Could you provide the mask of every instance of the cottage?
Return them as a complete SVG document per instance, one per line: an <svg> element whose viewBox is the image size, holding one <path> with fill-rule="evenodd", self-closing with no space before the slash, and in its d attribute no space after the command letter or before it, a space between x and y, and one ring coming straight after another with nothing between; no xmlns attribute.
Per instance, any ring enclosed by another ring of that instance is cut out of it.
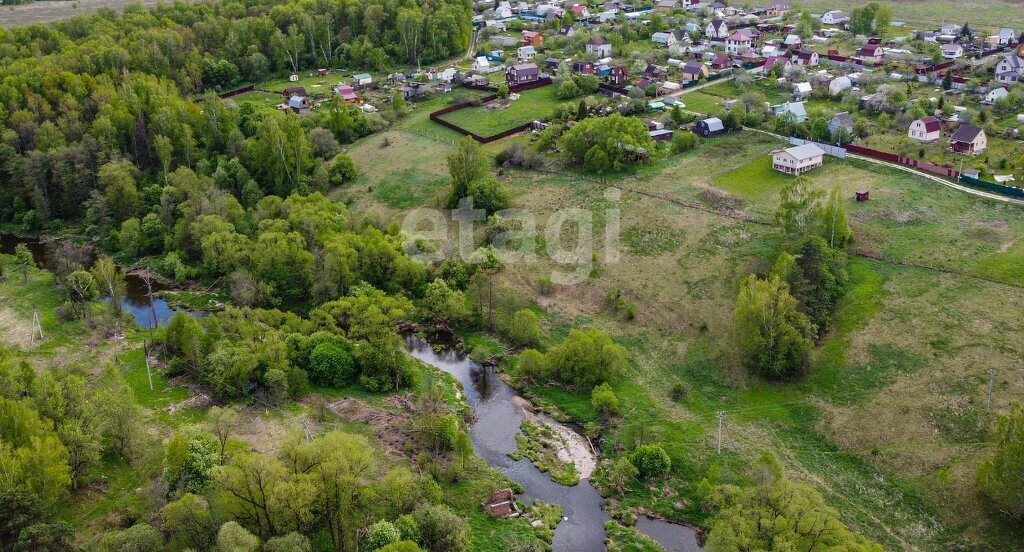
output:
<svg viewBox="0 0 1024 552"><path fill-rule="evenodd" d="M723 70L731 68L733 65L732 59L727 55L717 55L711 62L711 68L717 70Z"/></svg>
<svg viewBox="0 0 1024 552"><path fill-rule="evenodd" d="M478 56L474 61L471 66L471 71L478 73L486 73L490 71L491 65L489 60L484 56Z"/></svg>
<svg viewBox="0 0 1024 552"><path fill-rule="evenodd" d="M668 76L668 72L666 68L653 64L648 64L646 68L644 73L647 77L655 79L662 80Z"/></svg>
<svg viewBox="0 0 1024 552"><path fill-rule="evenodd" d="M687 82L692 81L696 81L707 78L709 75L709 71L707 65L698 61L692 61L687 63L681 68L682 80Z"/></svg>
<svg viewBox="0 0 1024 552"><path fill-rule="evenodd" d="M766 7L761 10L767 17L776 17L785 15L792 10L792 5L786 0L773 0Z"/></svg>
<svg viewBox="0 0 1024 552"><path fill-rule="evenodd" d="M562 25L559 30L559 35L566 37L573 37L576 33L575 29L573 25Z"/></svg>
<svg viewBox="0 0 1024 552"><path fill-rule="evenodd" d="M866 63L877 64L882 62L884 58L884 50L880 44L873 44L869 43L860 48L854 56Z"/></svg>
<svg viewBox="0 0 1024 552"><path fill-rule="evenodd" d="M821 19L822 23L829 25L840 25L846 23L849 18L845 14L845 13L839 10L830 10L825 12L824 12Z"/></svg>
<svg viewBox="0 0 1024 552"><path fill-rule="evenodd" d="M772 111L775 116L791 119L794 123L802 123L806 121L808 117L805 107L805 102L800 101L794 102L784 102L786 103L771 106Z"/></svg>
<svg viewBox="0 0 1024 552"><path fill-rule="evenodd" d="M532 46L523 46L518 48L518 59L521 61L527 61L531 60L535 58L537 54L536 49Z"/></svg>
<svg viewBox="0 0 1024 552"><path fill-rule="evenodd" d="M923 143L933 142L939 139L941 134L941 123L938 118L931 116L927 116L922 118L912 121L908 129L908 137Z"/></svg>
<svg viewBox="0 0 1024 552"><path fill-rule="evenodd" d="M664 46L669 47L676 44L677 40L673 33L667 32L657 32L652 34L651 38L652 42L660 46Z"/></svg>
<svg viewBox="0 0 1024 552"><path fill-rule="evenodd" d="M618 85L622 85L628 83L628 72L625 66L613 66L608 76L608 80L611 84Z"/></svg>
<svg viewBox="0 0 1024 552"><path fill-rule="evenodd" d="M853 136L854 128L853 119L849 112L841 112L833 116L828 125L830 134L834 139L838 139L842 132L847 139Z"/></svg>
<svg viewBox="0 0 1024 552"><path fill-rule="evenodd" d="M575 61L572 65L572 71L576 73L587 74L595 74L595 67L593 63L586 61Z"/></svg>
<svg viewBox="0 0 1024 552"><path fill-rule="evenodd" d="M814 51L806 51L802 50L797 52L793 57L793 61L796 65L812 67L817 67L820 63L820 56L818 52Z"/></svg>
<svg viewBox="0 0 1024 552"><path fill-rule="evenodd" d="M513 65L506 70L506 82L511 86L526 84L532 82L536 82L539 78L539 71L537 65L533 63L531 63Z"/></svg>
<svg viewBox="0 0 1024 552"><path fill-rule="evenodd" d="M941 47L941 54L944 59L957 59L963 56L964 52L963 45L956 43L952 44L943 44Z"/></svg>
<svg viewBox="0 0 1024 552"><path fill-rule="evenodd" d="M1008 45L1014 43L1018 37L1013 29L1006 28L1002 28L999 32L995 37L995 44L1000 45Z"/></svg>
<svg viewBox="0 0 1024 552"><path fill-rule="evenodd" d="M535 48L543 46L544 38L542 33L534 31L524 30L522 33L522 37L520 44L524 46L531 46Z"/></svg>
<svg viewBox="0 0 1024 552"><path fill-rule="evenodd" d="M360 73L352 76L353 81L353 85L357 87L366 86L372 84L372 78L370 74L364 73Z"/></svg>
<svg viewBox="0 0 1024 552"><path fill-rule="evenodd" d="M989 105L993 105L997 100L1008 97L1008 90L1004 87L997 87L997 88L990 90L986 95L982 103Z"/></svg>
<svg viewBox="0 0 1024 552"><path fill-rule="evenodd" d="M802 44L802 39L798 35L794 34L788 34L784 41L784 44L787 48L792 50L801 48Z"/></svg>
<svg viewBox="0 0 1024 552"><path fill-rule="evenodd" d="M957 153L975 154L979 153L987 147L987 138L983 129L969 124L961 124L953 134L950 139L951 148Z"/></svg>
<svg viewBox="0 0 1024 552"><path fill-rule="evenodd" d="M289 97L287 103L287 107L292 111L301 115L309 113L311 105L307 97L303 96L296 96L298 95Z"/></svg>
<svg viewBox="0 0 1024 552"><path fill-rule="evenodd" d="M1016 50L1007 54L996 64L994 72L996 81L1002 84L1010 84L1024 81L1024 52L1020 47Z"/></svg>
<svg viewBox="0 0 1024 552"><path fill-rule="evenodd" d="M812 85L808 82L802 82L793 84L792 91L794 98L798 99L802 99L806 98L810 96L812 92Z"/></svg>
<svg viewBox="0 0 1024 552"><path fill-rule="evenodd" d="M585 19L590 17L590 13L589 8L585 5L576 4L572 6L571 10L577 18Z"/></svg>
<svg viewBox="0 0 1024 552"><path fill-rule="evenodd" d="M753 38L746 32L742 30L739 30L726 37L725 44L725 50L727 54L734 55L738 55L750 50L753 44Z"/></svg>
<svg viewBox="0 0 1024 552"><path fill-rule="evenodd" d="M294 96L302 97L306 97L308 95L306 89L301 86L296 86L292 87L286 87L282 92L283 99L287 102L287 100Z"/></svg>
<svg viewBox="0 0 1024 552"><path fill-rule="evenodd" d="M835 96L852 87L852 83L849 77L844 76L842 77L838 77L830 81L828 89L831 96Z"/></svg>
<svg viewBox="0 0 1024 552"><path fill-rule="evenodd" d="M792 64L789 59L784 56L772 56L767 58L761 67L762 74L766 76L770 75L776 66L780 64L783 74L791 68Z"/></svg>
<svg viewBox="0 0 1024 552"><path fill-rule="evenodd" d="M341 97L344 102L348 103L352 103L360 101L360 99L354 90L353 86L345 85L340 85L335 88L335 92Z"/></svg>
<svg viewBox="0 0 1024 552"><path fill-rule="evenodd" d="M725 21L720 19L710 21L705 30L705 36L711 39L724 39L729 36L728 27Z"/></svg>
<svg viewBox="0 0 1024 552"><path fill-rule="evenodd" d="M594 37L587 41L585 48L587 53L595 55L598 59L612 56L612 46L608 41L600 37Z"/></svg>
<svg viewBox="0 0 1024 552"><path fill-rule="evenodd" d="M654 130L650 130L649 133L650 137L656 142L662 142L671 140L673 136L673 131L669 129L658 129Z"/></svg>
<svg viewBox="0 0 1024 552"><path fill-rule="evenodd" d="M676 0L661 0L655 5L655 9L659 11L670 11L676 9L680 7L680 3Z"/></svg>
<svg viewBox="0 0 1024 552"><path fill-rule="evenodd" d="M723 121L719 118L715 117L711 117L702 120L697 123L693 131L700 136L707 138L717 136L724 133L725 129Z"/></svg>
<svg viewBox="0 0 1024 552"><path fill-rule="evenodd" d="M819 147L812 143L808 143L799 146L795 146L780 150L772 151L773 169L788 174L798 175L815 168L822 166L823 162L824 151Z"/></svg>

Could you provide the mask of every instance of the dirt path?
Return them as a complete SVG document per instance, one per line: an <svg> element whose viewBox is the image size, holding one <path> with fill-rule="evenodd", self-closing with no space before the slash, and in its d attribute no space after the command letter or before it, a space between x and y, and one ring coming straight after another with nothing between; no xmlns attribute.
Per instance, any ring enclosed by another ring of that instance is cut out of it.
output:
<svg viewBox="0 0 1024 552"><path fill-rule="evenodd" d="M141 4L147 6L155 5L158 0L79 0L75 1L63 0L43 0L27 4L10 6L0 12L0 27L10 27L40 23L46 23L70 18L76 15L95 12L102 8L109 8L121 12L126 5L133 4Z"/></svg>
<svg viewBox="0 0 1024 552"><path fill-rule="evenodd" d="M596 467L597 461L592 447L587 439L583 436L546 415L533 411L532 403L517 395L514 400L528 421L534 424L548 426L558 435L562 445L556 452L560 461L568 463L574 463L580 479L589 479Z"/></svg>

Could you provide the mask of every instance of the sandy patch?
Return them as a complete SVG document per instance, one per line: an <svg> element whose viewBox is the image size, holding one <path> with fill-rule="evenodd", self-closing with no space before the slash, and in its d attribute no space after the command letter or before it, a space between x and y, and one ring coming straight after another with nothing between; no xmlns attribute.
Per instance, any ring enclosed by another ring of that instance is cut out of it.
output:
<svg viewBox="0 0 1024 552"><path fill-rule="evenodd" d="M524 414L527 420L533 424L549 426L558 436L562 445L555 451L560 461L567 463L574 463L580 479L589 479L596 467L596 456L590 443L585 437L545 415L533 411L532 403L519 396L515 396L514 401Z"/></svg>
<svg viewBox="0 0 1024 552"><path fill-rule="evenodd" d="M0 308L0 343L9 347L23 350L29 348L32 334L31 327L31 320L27 320L19 315L17 312L9 308Z"/></svg>

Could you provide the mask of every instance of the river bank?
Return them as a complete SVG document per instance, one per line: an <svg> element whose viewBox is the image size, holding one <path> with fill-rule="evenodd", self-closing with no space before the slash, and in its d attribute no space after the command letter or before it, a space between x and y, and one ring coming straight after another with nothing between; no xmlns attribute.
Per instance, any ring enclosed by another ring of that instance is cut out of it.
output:
<svg viewBox="0 0 1024 552"><path fill-rule="evenodd" d="M406 350L415 358L454 376L463 387L463 395L475 414L471 427L471 438L475 453L493 467L520 485L524 491L518 497L525 502L536 500L558 504L563 510L563 520L556 528L552 545L555 551L604 551L606 534L604 524L612 520L604 508L604 499L590 483L590 478L597 465L597 453L586 438L564 424L538 411L512 387L498 376L493 365L485 366L471 360L450 337L431 342L410 332L406 332ZM561 437L565 444L560 453L565 461L575 462L580 474L580 483L571 487L557 483L528 460L510 458L507 453L517 449L516 437L524 420L544 424ZM700 550L698 531L687 526L648 517L642 525L638 522L636 529L654 540L668 551L696 552Z"/></svg>

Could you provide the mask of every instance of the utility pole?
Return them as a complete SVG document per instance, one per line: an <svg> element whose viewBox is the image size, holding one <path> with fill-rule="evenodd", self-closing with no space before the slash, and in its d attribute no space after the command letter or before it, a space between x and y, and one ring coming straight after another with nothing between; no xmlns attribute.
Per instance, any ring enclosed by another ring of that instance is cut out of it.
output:
<svg viewBox="0 0 1024 552"><path fill-rule="evenodd" d="M991 413L993 388L994 376L995 371L993 367L990 371L990 376L988 386L988 390L987 407L986 412Z"/></svg>
<svg viewBox="0 0 1024 552"><path fill-rule="evenodd" d="M40 319L39 314L37 309L33 308L33 312L32 313L33 317L32 322L32 332L30 340L30 344L34 346L35 342L36 335L38 332L38 336L41 343L44 339L44 337Z"/></svg>
<svg viewBox="0 0 1024 552"><path fill-rule="evenodd" d="M722 433L723 423L725 415L724 411L718 411L716 415L718 419L718 427L717 450L717 454L721 454Z"/></svg>

